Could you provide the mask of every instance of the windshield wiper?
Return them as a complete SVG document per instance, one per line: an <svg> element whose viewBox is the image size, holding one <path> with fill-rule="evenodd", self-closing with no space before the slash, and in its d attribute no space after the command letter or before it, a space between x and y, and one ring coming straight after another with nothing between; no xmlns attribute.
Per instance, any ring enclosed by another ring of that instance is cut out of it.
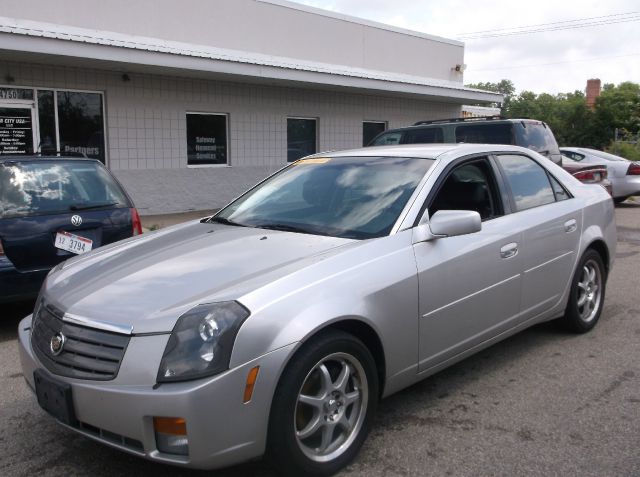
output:
<svg viewBox="0 0 640 477"><path fill-rule="evenodd" d="M327 235L314 230L310 230L302 227L292 225L275 223L266 223L264 224L260 224L254 225L254 227L262 229L274 230L308 234L323 235Z"/></svg>
<svg viewBox="0 0 640 477"><path fill-rule="evenodd" d="M230 220L226 218L214 216L208 219L207 222L215 222L227 225L245 227L247 226Z"/></svg>
<svg viewBox="0 0 640 477"><path fill-rule="evenodd" d="M84 204L75 204L70 206L69 209L75 211L82 210L86 210L112 206L120 204L117 202L104 202L106 203Z"/></svg>

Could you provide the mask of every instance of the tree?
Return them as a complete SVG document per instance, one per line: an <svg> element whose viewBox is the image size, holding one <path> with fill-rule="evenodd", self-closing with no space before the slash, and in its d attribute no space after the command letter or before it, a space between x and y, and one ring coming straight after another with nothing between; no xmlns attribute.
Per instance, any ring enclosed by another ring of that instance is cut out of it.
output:
<svg viewBox="0 0 640 477"><path fill-rule="evenodd" d="M633 154L632 149L639 150L636 146L640 132L640 83L624 82L618 85L605 84L593 110L587 106L585 94L581 91L553 95L545 93L539 94L529 91L523 91L516 95L513 83L506 79L496 83L485 82L467 85L468 87L501 93L505 95L505 100L502 106L502 115L512 118L529 118L543 121L551 127L560 146L572 146L593 147L599 149L611 148L617 132L617 139L631 144L632 148L618 148Z"/></svg>
<svg viewBox="0 0 640 477"><path fill-rule="evenodd" d="M504 115L508 109L511 99L515 93L515 87L512 81L503 78L499 83L486 82L474 83L465 85L466 87L476 89L500 93L504 95L504 99L501 108L502 115ZM492 103L494 107L498 107L498 103Z"/></svg>
<svg viewBox="0 0 640 477"><path fill-rule="evenodd" d="M606 84L603 89L595 104L595 115L590 133L597 148L607 147L611 141L615 139L615 130L618 129L620 138L625 139L625 136L637 136L640 131L640 85L632 82L624 82L617 86Z"/></svg>

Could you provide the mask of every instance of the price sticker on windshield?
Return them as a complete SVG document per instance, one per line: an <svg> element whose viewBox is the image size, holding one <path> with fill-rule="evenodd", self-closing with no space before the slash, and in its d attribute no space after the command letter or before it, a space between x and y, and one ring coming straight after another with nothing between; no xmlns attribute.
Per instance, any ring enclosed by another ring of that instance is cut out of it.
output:
<svg viewBox="0 0 640 477"><path fill-rule="evenodd" d="M61 231L56 234L55 247L67 251L77 254L82 254L92 250L92 240L87 238L64 231Z"/></svg>
<svg viewBox="0 0 640 477"><path fill-rule="evenodd" d="M328 162L332 159L328 158L312 158L308 159L303 159L296 162L296 164L323 164Z"/></svg>

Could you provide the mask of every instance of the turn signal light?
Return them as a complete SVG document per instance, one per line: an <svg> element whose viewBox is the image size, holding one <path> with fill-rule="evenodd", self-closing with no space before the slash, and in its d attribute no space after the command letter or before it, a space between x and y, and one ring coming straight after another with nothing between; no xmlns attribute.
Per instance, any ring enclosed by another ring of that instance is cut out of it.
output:
<svg viewBox="0 0 640 477"><path fill-rule="evenodd" d="M154 426L154 430L159 433L175 435L186 435L186 420L182 418L164 417L153 417Z"/></svg>
<svg viewBox="0 0 640 477"><path fill-rule="evenodd" d="M259 371L259 366L256 366L249 371L247 378L243 399L243 403L247 403L251 400L254 388L257 378Z"/></svg>
<svg viewBox="0 0 640 477"><path fill-rule="evenodd" d="M168 417L154 417L153 420L157 449L163 453L185 456L189 454L188 438L186 428L186 420L182 418Z"/></svg>

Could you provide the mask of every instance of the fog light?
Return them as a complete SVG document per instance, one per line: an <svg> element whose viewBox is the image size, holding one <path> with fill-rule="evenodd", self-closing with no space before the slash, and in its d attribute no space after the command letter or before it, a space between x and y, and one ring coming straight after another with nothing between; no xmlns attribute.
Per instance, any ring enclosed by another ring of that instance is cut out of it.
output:
<svg viewBox="0 0 640 477"><path fill-rule="evenodd" d="M184 418L161 417L154 417L153 421L157 448L160 452L178 455L188 455L188 439L186 429L186 422Z"/></svg>

